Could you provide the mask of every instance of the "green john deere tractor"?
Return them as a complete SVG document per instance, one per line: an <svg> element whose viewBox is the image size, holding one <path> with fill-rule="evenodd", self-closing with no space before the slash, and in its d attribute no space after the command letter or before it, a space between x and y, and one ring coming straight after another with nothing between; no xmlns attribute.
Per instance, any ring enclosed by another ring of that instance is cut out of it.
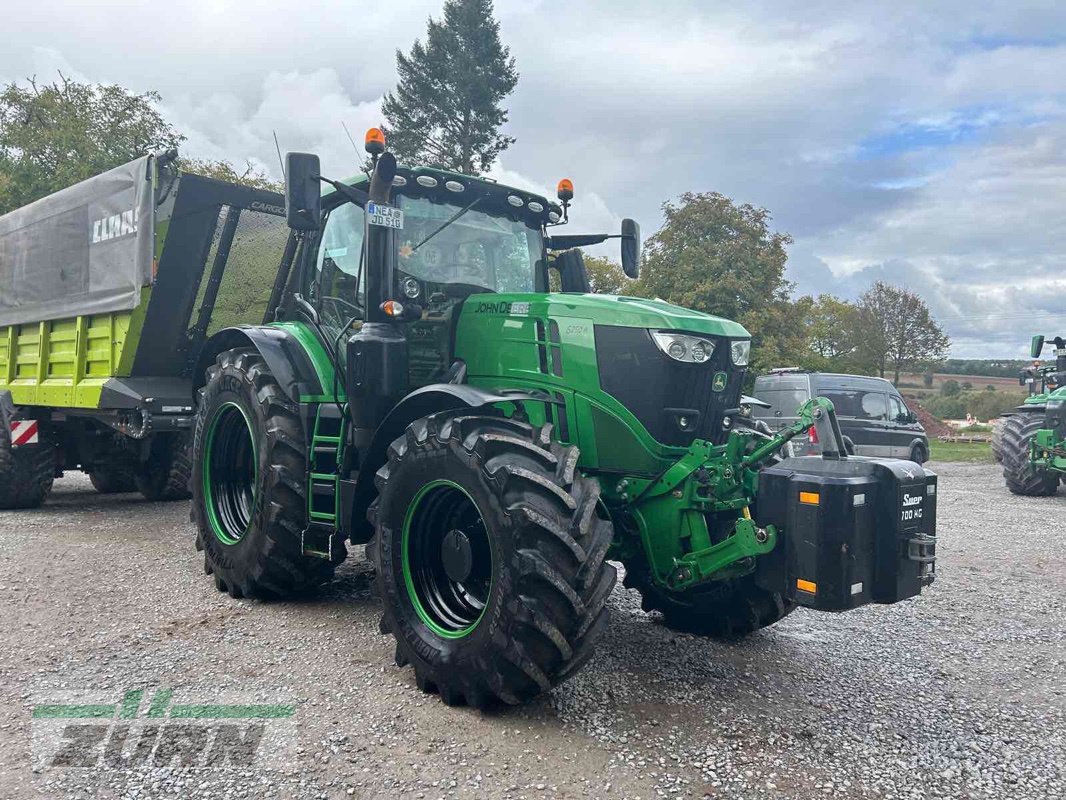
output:
<svg viewBox="0 0 1066 800"><path fill-rule="evenodd" d="M1028 496L1048 496L1056 493L1060 481L1066 482L1066 383L1066 338L1059 336L1052 339L1055 349L1056 360L1055 365L1037 369L1041 382L1040 391L1033 393L1003 421L1000 443L1000 457L1007 486L1012 493ZM1039 359L1046 343L1044 335L1035 335L1031 344L1031 358Z"/></svg>
<svg viewBox="0 0 1066 800"><path fill-rule="evenodd" d="M193 451L193 510L207 573L231 596L277 597L309 589L328 578L351 544L367 544L383 606L382 631L396 637L396 664L413 666L418 686L452 704L519 703L570 677L586 662L604 631L618 562L625 566L626 580L669 625L731 638L775 623L799 605L834 611L914 597L934 577L936 476L915 463L847 456L830 401L817 397L799 409L799 422L776 434L752 420L753 399L742 394L752 340L742 325L656 300L591 294L579 248L619 237L625 274L638 275L639 230L625 219L617 236L560 234L574 193L568 180L559 183L559 203L491 181L426 167L399 167L377 134L367 137L373 174L346 184L321 177L317 156L287 155L286 212L292 232L268 307L271 323L222 329L200 349ZM824 445L824 457L789 458L789 439L814 427ZM562 292L549 292L549 271L558 271Z"/></svg>

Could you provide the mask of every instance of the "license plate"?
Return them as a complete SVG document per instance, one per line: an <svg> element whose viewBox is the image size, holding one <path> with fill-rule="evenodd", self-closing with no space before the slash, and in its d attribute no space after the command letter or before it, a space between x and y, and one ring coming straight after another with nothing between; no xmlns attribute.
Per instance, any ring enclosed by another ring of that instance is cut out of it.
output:
<svg viewBox="0 0 1066 800"><path fill-rule="evenodd" d="M372 202L367 204L367 212L369 224L384 227L396 229L403 229L404 225L403 218L403 212L398 208L387 205Z"/></svg>

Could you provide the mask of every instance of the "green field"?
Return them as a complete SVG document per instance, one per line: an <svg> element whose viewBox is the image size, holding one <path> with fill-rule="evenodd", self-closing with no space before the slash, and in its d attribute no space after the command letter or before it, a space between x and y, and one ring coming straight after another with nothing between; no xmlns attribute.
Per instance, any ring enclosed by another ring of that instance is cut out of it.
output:
<svg viewBox="0 0 1066 800"><path fill-rule="evenodd" d="M987 443L957 443L943 442L936 440L930 440L930 460L935 461L953 462L992 463L991 445Z"/></svg>

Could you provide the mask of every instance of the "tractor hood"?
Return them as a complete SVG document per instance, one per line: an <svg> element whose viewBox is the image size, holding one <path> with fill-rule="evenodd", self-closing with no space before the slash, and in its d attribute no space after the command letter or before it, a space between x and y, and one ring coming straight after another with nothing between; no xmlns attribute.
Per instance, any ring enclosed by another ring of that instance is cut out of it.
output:
<svg viewBox="0 0 1066 800"><path fill-rule="evenodd" d="M612 295L565 293L545 294L480 294L469 296L464 307L464 313L487 314L513 316L562 317L586 319L597 325L685 331L719 337L738 338L750 338L749 332L739 323L658 300Z"/></svg>
<svg viewBox="0 0 1066 800"><path fill-rule="evenodd" d="M466 297L456 329L454 356L466 364L469 383L486 388L506 387L547 392L572 404L564 413L552 412L565 442L573 425L595 418L596 443L584 457L607 469L631 469L634 452L643 465L636 471L651 474L665 467L658 459L664 448L686 448L697 438L721 445L729 431L723 423L726 411L738 405L748 366L734 363L732 343L751 340L748 331L737 323L658 300L582 293L478 293ZM653 335L657 331L687 333L712 342L708 357L697 364L669 356Z"/></svg>

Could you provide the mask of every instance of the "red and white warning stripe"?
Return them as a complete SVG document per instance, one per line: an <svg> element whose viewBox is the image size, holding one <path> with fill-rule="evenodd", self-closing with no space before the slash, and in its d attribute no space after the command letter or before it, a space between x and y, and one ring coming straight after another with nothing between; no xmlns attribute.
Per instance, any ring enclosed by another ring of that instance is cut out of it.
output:
<svg viewBox="0 0 1066 800"><path fill-rule="evenodd" d="M16 421L11 423L11 443L12 447L16 447L38 443L38 422L34 420L28 421Z"/></svg>

